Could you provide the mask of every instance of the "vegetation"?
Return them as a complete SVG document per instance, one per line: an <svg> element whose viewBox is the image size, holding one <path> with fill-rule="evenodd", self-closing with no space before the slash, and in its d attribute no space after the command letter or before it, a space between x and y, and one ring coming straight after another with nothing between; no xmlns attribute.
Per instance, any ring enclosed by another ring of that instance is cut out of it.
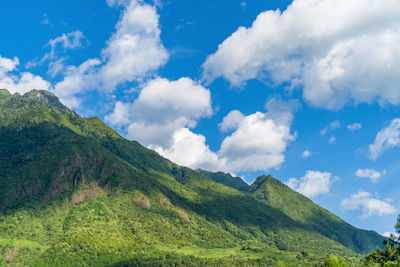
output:
<svg viewBox="0 0 400 267"><path fill-rule="evenodd" d="M251 186L250 191L256 199L264 203L281 211L292 219L299 223L316 231L324 236L336 241L349 248L360 253L367 253L375 249L376 245L383 243L383 237L372 231L367 231L358 229L345 222L335 215L317 205L309 199L291 189L279 181L270 176L261 176Z"/></svg>
<svg viewBox="0 0 400 267"><path fill-rule="evenodd" d="M391 234L389 238L383 242L385 247L384 249L377 247L376 251L372 252L366 257L364 265L367 266L400 266L400 235L399 237L400 231L400 214L397 219L395 227L396 231L396 234Z"/></svg>
<svg viewBox="0 0 400 267"><path fill-rule="evenodd" d="M197 169L196 172L218 183L237 189L237 190L242 192L246 192L249 190L250 186L239 177L234 177L230 174L229 173L217 172L212 172L199 169Z"/></svg>
<svg viewBox="0 0 400 267"><path fill-rule="evenodd" d="M83 119L62 105L53 95L38 90L22 96L12 95L0 89L0 265L21 266L187 266L191 265L208 266L230 266L235 265L258 266L312 266L324 264L329 254L340 257L347 263L361 263L362 256L356 253L368 246L377 246L375 233L366 232L362 240L342 241L343 235L356 234L360 230L346 227L347 233L333 237L325 234L314 224L299 220L298 216L264 201L259 190L252 187L252 192L242 192L232 187L218 183L193 170L176 165L136 142L125 140L97 118ZM306 205L305 200L287 198L288 207L294 205L292 201L304 201L299 205ZM257 184L263 184L264 178L259 178Z"/></svg>

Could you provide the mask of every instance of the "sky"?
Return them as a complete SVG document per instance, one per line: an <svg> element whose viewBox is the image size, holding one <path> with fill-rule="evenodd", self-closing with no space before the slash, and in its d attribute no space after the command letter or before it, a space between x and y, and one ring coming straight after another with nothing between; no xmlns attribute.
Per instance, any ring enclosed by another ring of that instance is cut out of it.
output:
<svg viewBox="0 0 400 267"><path fill-rule="evenodd" d="M17 0L0 2L0 87L21 95L33 89L49 90L58 96L63 103L85 117L97 116L127 139L135 140L177 163L188 167L227 172L241 177L250 184L261 174L270 174L356 227L374 230L382 234L392 231L400 208L400 114L400 2L396 0L276 0L264 1L112 0L40 0L36 1Z"/></svg>

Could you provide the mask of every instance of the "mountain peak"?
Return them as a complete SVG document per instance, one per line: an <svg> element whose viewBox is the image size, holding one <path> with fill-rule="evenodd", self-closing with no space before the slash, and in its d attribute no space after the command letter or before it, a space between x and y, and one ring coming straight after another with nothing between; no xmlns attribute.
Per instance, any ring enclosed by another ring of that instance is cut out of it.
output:
<svg viewBox="0 0 400 267"><path fill-rule="evenodd" d="M74 112L60 102L58 97L52 93L48 91L44 90L40 90L34 89L22 95L22 98L26 98L42 102L47 104L69 112Z"/></svg>
<svg viewBox="0 0 400 267"><path fill-rule="evenodd" d="M0 97L10 97L12 96L10 92L6 89L0 89Z"/></svg>
<svg viewBox="0 0 400 267"><path fill-rule="evenodd" d="M263 175L258 177L257 178L253 183L251 186L251 191L254 191L258 189L263 185L267 183L276 182L282 183L281 182L270 175Z"/></svg>
<svg viewBox="0 0 400 267"><path fill-rule="evenodd" d="M208 178L218 183L223 184L227 186L232 187L238 190L243 192L247 192L249 188L249 186L244 180L239 177L233 177L230 173L218 172L212 172L199 169L195 171L203 176Z"/></svg>

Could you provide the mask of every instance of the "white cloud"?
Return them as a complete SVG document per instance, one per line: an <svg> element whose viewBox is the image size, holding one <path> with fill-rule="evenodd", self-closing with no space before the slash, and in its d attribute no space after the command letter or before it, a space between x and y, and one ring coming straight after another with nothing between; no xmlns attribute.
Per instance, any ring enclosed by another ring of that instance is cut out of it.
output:
<svg viewBox="0 0 400 267"><path fill-rule="evenodd" d="M330 188L333 181L332 174L328 172L324 172L314 171L308 170L305 175L299 179L295 178L290 178L286 184L288 186L292 189L302 194L307 197L313 197L321 194L325 194L330 192Z"/></svg>
<svg viewBox="0 0 400 267"><path fill-rule="evenodd" d="M124 12L120 20L116 26L116 31L109 40L106 47L102 52L103 60L107 62L100 70L99 75L102 81L104 90L113 91L117 85L125 82L129 82L142 79L158 68L166 63L169 56L160 39L159 16L156 11L155 7L145 4L140 5L135 1L131 1Z"/></svg>
<svg viewBox="0 0 400 267"><path fill-rule="evenodd" d="M352 132L356 131L362 128L362 124L360 123L353 123L355 124L351 124L347 125L347 129L351 131Z"/></svg>
<svg viewBox="0 0 400 267"><path fill-rule="evenodd" d="M169 148L165 149L160 146L154 145L150 147L165 157L179 164L195 168L200 168L208 170L214 170L227 171L226 167L226 163L225 159L220 159L216 153L212 152L206 144L206 140L204 136L200 134L196 134L192 132L186 128L181 128L173 133L173 142Z"/></svg>
<svg viewBox="0 0 400 267"><path fill-rule="evenodd" d="M80 100L77 95L82 94L90 90L92 90L98 86L98 80L96 74L96 67L100 65L101 61L97 59L90 59L81 64L79 67L71 66L68 67L65 74L64 79L56 84L52 90L60 99L64 104L72 108L80 107Z"/></svg>
<svg viewBox="0 0 400 267"><path fill-rule="evenodd" d="M23 94L33 89L39 89L48 90L50 87L50 83L46 81L42 78L29 72L25 72L14 74L12 72L17 70L17 66L19 65L19 61L17 57L12 58L14 59L5 58L0 56L0 88L8 89L12 93L18 93Z"/></svg>
<svg viewBox="0 0 400 267"><path fill-rule="evenodd" d="M82 48L83 46L82 41L86 39L84 35L81 31L77 30L66 34L64 33L60 36L59 36L54 39L49 40L47 45L50 46L51 50L50 55L54 55L56 47L60 44L63 49L71 49Z"/></svg>
<svg viewBox="0 0 400 267"><path fill-rule="evenodd" d="M127 103L124 103L120 101L117 101L115 105L114 110L109 115L105 116L105 121L114 126L121 126L126 125L130 123L131 109L131 104Z"/></svg>
<svg viewBox="0 0 400 267"><path fill-rule="evenodd" d="M321 130L320 133L322 136L326 135L329 130L335 130L340 128L341 126L340 122L337 120L332 122L331 122L328 126Z"/></svg>
<svg viewBox="0 0 400 267"><path fill-rule="evenodd" d="M106 121L111 124L117 126L127 126L127 138L137 140L148 147L155 150L165 157L179 164L195 168L201 168L213 170L226 170L224 160L219 159L217 154L210 150L203 135L194 133L189 129L196 126L198 119L210 116L213 112L211 105L210 91L188 78L182 78L175 81L171 81L161 78L156 78L145 85L142 89L137 99L132 103L127 103L117 102L113 112L106 117Z"/></svg>
<svg viewBox="0 0 400 267"><path fill-rule="evenodd" d="M117 6L120 5L126 5L130 3L131 2L138 2L134 0L106 0L107 4L111 7L117 5Z"/></svg>
<svg viewBox="0 0 400 267"><path fill-rule="evenodd" d="M33 60L26 63L25 66L28 69L35 67L40 66L48 60L52 60L49 64L49 73L55 74L52 77L63 69L57 69L65 65L60 64L66 59L62 57L57 59L56 55L56 49L60 46L63 50L72 49L83 48L84 45L83 42L85 39L87 44L88 42L84 35L81 31L77 30L66 34L64 33L60 36L53 39L50 39L46 45L46 47L50 47L50 51L41 58L37 58Z"/></svg>
<svg viewBox="0 0 400 267"><path fill-rule="evenodd" d="M380 216L397 213L396 208L389 203L379 199L372 197L371 193L360 190L358 193L354 194L349 198L344 199L341 203L341 208L345 210L354 210L361 209L363 213L361 217L364 218L369 217L373 215L378 215Z"/></svg>
<svg viewBox="0 0 400 267"><path fill-rule="evenodd" d="M333 136L329 138L328 143L330 144L334 144L336 142L336 138L337 137Z"/></svg>
<svg viewBox="0 0 400 267"><path fill-rule="evenodd" d="M398 233L388 232L386 232L381 235L388 238L394 238L392 237L396 238L399 238L400 236L400 234Z"/></svg>
<svg viewBox="0 0 400 267"><path fill-rule="evenodd" d="M7 58L3 57L0 56L0 78L2 78L6 76L8 72L15 70L16 68L19 64L19 60L16 56L12 59Z"/></svg>
<svg viewBox="0 0 400 267"><path fill-rule="evenodd" d="M175 132L184 128L192 128L196 126L198 119L212 115L210 91L188 78L182 78L176 81L171 81L161 78L157 78L144 85L137 99L131 104L122 103L118 102L112 114L106 117L106 121L113 125L128 125L128 138L138 140L147 146L152 145L156 145L165 148L170 147L173 141L173 137Z"/></svg>
<svg viewBox="0 0 400 267"><path fill-rule="evenodd" d="M289 132L294 110L299 107L297 101L284 102L274 98L270 99L266 105L267 113L259 112L246 116L237 111L227 116L238 118L233 120L225 119L220 125L221 129L229 129L233 131L230 135L225 138L217 152L211 151L206 143L206 139L203 135L194 133L189 130L196 125L198 119L209 116L212 111L209 91L187 78L184 78L174 82L158 78L143 88L138 98L129 108L128 138L136 140L157 151L162 155L180 164L194 168L201 168L231 172L254 170L267 170L271 168L278 168L284 161L284 153L288 144L295 139L295 135ZM127 107L120 103L106 119L111 123L127 122L127 117L120 113Z"/></svg>
<svg viewBox="0 0 400 267"><path fill-rule="evenodd" d="M337 120L332 122L331 121L330 125L329 125L331 129L337 129L341 127L341 125L339 121Z"/></svg>
<svg viewBox="0 0 400 267"><path fill-rule="evenodd" d="M305 159L306 159L312 156L312 152L308 151L310 150L306 150L302 153L302 157Z"/></svg>
<svg viewBox="0 0 400 267"><path fill-rule="evenodd" d="M380 178L386 174L386 172L385 170L381 172L372 169L368 169L368 168L366 169L358 169L355 173L356 176L360 178L368 178L374 183L378 182Z"/></svg>
<svg viewBox="0 0 400 267"><path fill-rule="evenodd" d="M400 104L400 48L398 44L400 40L400 2L396 0L327 0L323 1L307 0L296 0L283 12L278 10L261 12L250 28L240 27L218 47L217 52L209 56L203 65L204 71L204 78L210 82L216 78L221 76L230 81L233 86L241 86L251 79L271 81L275 84L291 83L291 87L302 87L305 100L312 105L332 109L339 109L349 102L357 103L377 101L381 103Z"/></svg>
<svg viewBox="0 0 400 267"><path fill-rule="evenodd" d="M272 168L278 168L284 161L284 153L289 143L295 140L296 135L291 133L291 124L293 117L293 113L299 106L298 101L292 101L286 102L272 97L266 104L267 113L257 112L247 116L238 124L236 130L229 136L224 139L219 150L218 155L222 158L226 159L228 166L227 168L232 172L246 171L265 170Z"/></svg>
<svg viewBox="0 0 400 267"><path fill-rule="evenodd" d="M299 183L299 180L297 178L293 177L291 178L289 178L287 182L285 184L290 188L294 190L295 190L295 187L296 189Z"/></svg>
<svg viewBox="0 0 400 267"><path fill-rule="evenodd" d="M397 118L392 120L389 126L385 128L378 132L378 133L373 144L369 145L369 148L370 158L374 160L376 159L386 151L400 145L400 118Z"/></svg>
<svg viewBox="0 0 400 267"><path fill-rule="evenodd" d="M240 111L236 110L232 110L228 115L224 117L222 122L218 124L219 128L222 132L228 132L228 131L237 129L242 121L246 118L245 117Z"/></svg>
<svg viewBox="0 0 400 267"><path fill-rule="evenodd" d="M49 63L48 68L47 74L54 78L57 74L61 73L65 68L65 64L64 63L66 59L65 57L62 57L58 59Z"/></svg>
<svg viewBox="0 0 400 267"><path fill-rule="evenodd" d="M55 84L56 89L62 87L62 90L56 90L58 93L62 91L62 99L67 106L74 107L80 106L80 96L90 90L98 90L108 92L114 91L118 85L135 81L142 82L147 78L151 77L157 69L167 62L169 56L161 41L160 37L159 16L156 11L156 8L141 1L133 1L110 0L106 2L111 6L116 5L122 5L124 8L121 17L116 26L116 32L111 36L101 54L102 59L90 59L78 66L71 66L67 67L66 76L62 84ZM62 43L68 47L76 47L79 43L71 41ZM50 73L58 73L59 64L54 66ZM69 38L57 39L51 43L58 43ZM73 79L79 83L72 83Z"/></svg>

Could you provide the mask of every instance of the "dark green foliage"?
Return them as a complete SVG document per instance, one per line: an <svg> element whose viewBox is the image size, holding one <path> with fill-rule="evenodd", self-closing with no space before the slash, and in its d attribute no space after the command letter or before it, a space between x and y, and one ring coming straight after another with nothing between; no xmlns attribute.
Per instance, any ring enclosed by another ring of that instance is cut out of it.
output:
<svg viewBox="0 0 400 267"><path fill-rule="evenodd" d="M217 172L211 172L199 169L196 172L214 181L236 189L242 192L246 192L249 190L250 186L239 177L234 177L230 174L229 173Z"/></svg>
<svg viewBox="0 0 400 267"><path fill-rule="evenodd" d="M400 236L392 234L388 239L384 240L383 244L386 246L383 250L378 246L376 250L368 255L365 260L365 266L372 266L376 265L381 266L400 266ZM399 215L396 222L395 228L397 234L400 234L400 215Z"/></svg>
<svg viewBox="0 0 400 267"><path fill-rule="evenodd" d="M58 101L45 93L36 91L23 97L10 95L0 89L0 266L7 264L18 266L172 266L230 266L235 265L258 266L278 266L284 263L299 266L321 265L328 254L345 256L349 259L360 257L356 253L324 235L276 207L268 205L250 195L211 180L190 169L176 165L136 142L125 140L97 118L85 119L58 105Z"/></svg>
<svg viewBox="0 0 400 267"><path fill-rule="evenodd" d="M326 259L325 264L325 266L328 267L346 267L348 266L345 260L337 256L331 255Z"/></svg>
<svg viewBox="0 0 400 267"><path fill-rule="evenodd" d="M291 189L276 179L271 176L261 176L251 185L250 190L251 194L258 200L281 211L288 216L305 227L315 231L329 238L338 242L347 247L360 253L367 253L374 249L376 245L382 243L383 237L372 231L367 231L358 229L345 222L333 214L317 205L309 199Z"/></svg>

